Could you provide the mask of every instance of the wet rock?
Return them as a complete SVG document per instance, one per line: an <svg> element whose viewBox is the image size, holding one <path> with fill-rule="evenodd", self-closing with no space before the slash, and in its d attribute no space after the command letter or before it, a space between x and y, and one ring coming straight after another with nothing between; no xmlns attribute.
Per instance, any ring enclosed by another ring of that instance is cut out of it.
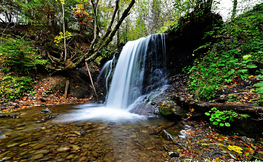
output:
<svg viewBox="0 0 263 162"><path fill-rule="evenodd" d="M179 157L179 153L177 152L168 152L169 156L172 157Z"/></svg>
<svg viewBox="0 0 263 162"><path fill-rule="evenodd" d="M9 148L19 145L18 144L20 143L14 143L6 146L8 147Z"/></svg>
<svg viewBox="0 0 263 162"><path fill-rule="evenodd" d="M148 131L147 130L143 130L140 132L144 133L148 133Z"/></svg>
<svg viewBox="0 0 263 162"><path fill-rule="evenodd" d="M161 133L161 135L164 139L172 141L174 137L169 133L165 130L164 129Z"/></svg>
<svg viewBox="0 0 263 162"><path fill-rule="evenodd" d="M82 157L77 161L82 162L86 161L87 158L86 157Z"/></svg>
<svg viewBox="0 0 263 162"><path fill-rule="evenodd" d="M42 154L38 154L36 155L31 158L32 160L36 160L41 158L45 156Z"/></svg>
<svg viewBox="0 0 263 162"><path fill-rule="evenodd" d="M49 153L49 150L45 149L44 150L40 150L35 152L34 154L45 154Z"/></svg>
<svg viewBox="0 0 263 162"><path fill-rule="evenodd" d="M77 137L77 135L75 134L67 134L67 137Z"/></svg>
<svg viewBox="0 0 263 162"><path fill-rule="evenodd" d="M247 136L243 136L241 137L242 141L243 141L247 143L247 142L252 143L256 142L255 141L255 139L246 137Z"/></svg>
<svg viewBox="0 0 263 162"><path fill-rule="evenodd" d="M71 137L70 139L69 137L69 143L73 144L74 143L76 142L76 138Z"/></svg>
<svg viewBox="0 0 263 162"><path fill-rule="evenodd" d="M85 144L81 147L85 148L89 148L90 146L90 144Z"/></svg>
<svg viewBox="0 0 263 162"><path fill-rule="evenodd" d="M22 143L24 144L20 144L19 147L22 147L28 145L28 143Z"/></svg>
<svg viewBox="0 0 263 162"><path fill-rule="evenodd" d="M48 120L56 118L59 114L52 116L50 115L36 122L40 123L45 122Z"/></svg>
<svg viewBox="0 0 263 162"><path fill-rule="evenodd" d="M66 157L67 160L72 159L76 156L73 154L71 154Z"/></svg>
<svg viewBox="0 0 263 162"><path fill-rule="evenodd" d="M46 144L42 144L44 143L40 144L39 144L33 147L33 149L37 150L46 146Z"/></svg>
<svg viewBox="0 0 263 162"><path fill-rule="evenodd" d="M59 153L60 156L64 158L68 156L70 154L68 153Z"/></svg>
<svg viewBox="0 0 263 162"><path fill-rule="evenodd" d="M11 115L0 115L0 118L4 118L7 117L11 118L16 119L20 118L18 115L14 114L15 115L9 114Z"/></svg>
<svg viewBox="0 0 263 162"><path fill-rule="evenodd" d="M49 109L47 108L42 110L41 109L41 114L50 113L51 113L53 112Z"/></svg>
<svg viewBox="0 0 263 162"><path fill-rule="evenodd" d="M66 152L70 150L70 147L66 146L65 147L61 147L56 150L59 152Z"/></svg>
<svg viewBox="0 0 263 162"><path fill-rule="evenodd" d="M47 133L51 132L51 130L45 130L46 134Z"/></svg>
<svg viewBox="0 0 263 162"><path fill-rule="evenodd" d="M11 157L5 157L1 159L0 158L0 162L5 161L11 159Z"/></svg>
<svg viewBox="0 0 263 162"><path fill-rule="evenodd" d="M20 158L23 159L28 159L32 157L32 155L24 155Z"/></svg>
<svg viewBox="0 0 263 162"><path fill-rule="evenodd" d="M152 147L148 147L147 150L151 150L156 148L156 146L150 146Z"/></svg>
<svg viewBox="0 0 263 162"><path fill-rule="evenodd" d="M137 137L135 133L133 133L128 137L132 138L136 138Z"/></svg>
<svg viewBox="0 0 263 162"><path fill-rule="evenodd" d="M93 151L92 154L92 156L96 158L100 156L99 155L97 152Z"/></svg>
<svg viewBox="0 0 263 162"><path fill-rule="evenodd" d="M74 131L74 133L80 136L81 136L81 133L77 131Z"/></svg>
<svg viewBox="0 0 263 162"><path fill-rule="evenodd" d="M72 151L77 151L82 150L80 149L82 148L77 145L72 145L71 148Z"/></svg>
<svg viewBox="0 0 263 162"><path fill-rule="evenodd" d="M112 132L105 130L102 132L105 134L110 134Z"/></svg>

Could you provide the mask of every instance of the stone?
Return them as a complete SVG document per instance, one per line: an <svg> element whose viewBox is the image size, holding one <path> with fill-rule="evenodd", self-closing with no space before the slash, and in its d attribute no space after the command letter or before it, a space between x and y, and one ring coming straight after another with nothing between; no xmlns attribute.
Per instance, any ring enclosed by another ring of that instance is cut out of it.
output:
<svg viewBox="0 0 263 162"><path fill-rule="evenodd" d="M22 143L24 144L20 144L19 147L22 147L28 145L28 143Z"/></svg>
<svg viewBox="0 0 263 162"><path fill-rule="evenodd" d="M72 146L71 145L72 151L78 151L82 148L77 145L73 145Z"/></svg>
<svg viewBox="0 0 263 162"><path fill-rule="evenodd" d="M93 151L92 154L92 156L96 158L100 156L99 155L97 152Z"/></svg>
<svg viewBox="0 0 263 162"><path fill-rule="evenodd" d="M81 136L81 133L77 131L74 131L74 133L80 136Z"/></svg>
<svg viewBox="0 0 263 162"><path fill-rule="evenodd" d="M85 144L81 147L88 148L90 147L90 144Z"/></svg>
<svg viewBox="0 0 263 162"><path fill-rule="evenodd" d="M19 144L20 143L14 143L6 146L9 147L7 148L13 147Z"/></svg>
<svg viewBox="0 0 263 162"><path fill-rule="evenodd" d="M74 154L71 154L65 158L68 160L74 158L75 155Z"/></svg>
<svg viewBox="0 0 263 162"><path fill-rule="evenodd" d="M39 150L34 153L35 154L45 154L49 153L49 150L45 149L43 150Z"/></svg>
<svg viewBox="0 0 263 162"><path fill-rule="evenodd" d="M69 138L69 143L71 143L71 144L76 142L76 139L72 137L73 138Z"/></svg>
<svg viewBox="0 0 263 162"><path fill-rule="evenodd" d="M60 156L64 158L68 156L69 153L59 153Z"/></svg>
<svg viewBox="0 0 263 162"><path fill-rule="evenodd" d="M133 133L128 137L132 138L136 138L137 137L135 133Z"/></svg>
<svg viewBox="0 0 263 162"><path fill-rule="evenodd" d="M179 153L177 152L170 152L168 153L170 157L179 157Z"/></svg>
<svg viewBox="0 0 263 162"><path fill-rule="evenodd" d="M59 152L66 152L70 150L70 147L66 146L65 147L61 147L56 150Z"/></svg>
<svg viewBox="0 0 263 162"><path fill-rule="evenodd" d="M33 149L37 150L46 146L46 144L39 144L35 146L34 145Z"/></svg>
<svg viewBox="0 0 263 162"><path fill-rule="evenodd" d="M82 162L86 161L87 158L86 157L82 157L77 161Z"/></svg>
<svg viewBox="0 0 263 162"><path fill-rule="evenodd" d="M41 158L45 156L42 154L38 154L36 155L31 158L32 160L36 160Z"/></svg>

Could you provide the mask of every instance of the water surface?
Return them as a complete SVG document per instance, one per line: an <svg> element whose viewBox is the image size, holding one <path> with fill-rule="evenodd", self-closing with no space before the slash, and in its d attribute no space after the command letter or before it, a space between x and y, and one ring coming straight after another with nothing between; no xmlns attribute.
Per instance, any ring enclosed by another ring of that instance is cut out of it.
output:
<svg viewBox="0 0 263 162"><path fill-rule="evenodd" d="M169 122L164 119L147 119L142 116L134 114L135 118L131 113L132 119L128 120L102 120L94 118L90 119L86 118L80 121L72 121L70 117L68 121L61 121L65 116L69 116L74 112L81 113L81 111L88 116L89 114L89 109L98 109L84 104L85 105L70 105L50 106L48 107L53 113L41 114L41 110L46 109L46 107L34 107L21 111L14 112L21 118L15 119L8 117L0 118L0 125L1 131L0 136L1 140L0 147L0 160L11 161L126 161L163 161L171 159L170 158L163 146L176 151L176 146L171 142L164 139L158 135L151 135L154 129ZM56 118L45 121L45 120L56 116L59 114ZM111 118L115 111L108 115ZM100 111L106 111L103 107ZM182 129L178 127L178 133Z"/></svg>

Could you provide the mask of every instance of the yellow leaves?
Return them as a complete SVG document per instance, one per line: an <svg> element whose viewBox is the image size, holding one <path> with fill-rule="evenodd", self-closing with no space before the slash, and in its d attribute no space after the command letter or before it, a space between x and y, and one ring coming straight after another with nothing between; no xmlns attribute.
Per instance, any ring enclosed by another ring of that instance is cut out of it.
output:
<svg viewBox="0 0 263 162"><path fill-rule="evenodd" d="M243 58L245 60L247 60L251 57L253 56L251 55L244 55Z"/></svg>
<svg viewBox="0 0 263 162"><path fill-rule="evenodd" d="M57 37L56 35L54 42L56 43L60 43L61 40L64 39L64 35L61 31ZM65 36L65 38L70 38L72 35L70 32L66 31Z"/></svg>
<svg viewBox="0 0 263 162"><path fill-rule="evenodd" d="M242 153L243 148L242 150L242 148L238 146L234 146L228 145L228 149L231 151L234 151L238 153Z"/></svg>
<svg viewBox="0 0 263 162"><path fill-rule="evenodd" d="M77 4L77 5L82 11L84 9L84 5L82 4Z"/></svg>
<svg viewBox="0 0 263 162"><path fill-rule="evenodd" d="M65 4L65 0L60 0L60 2L64 5ZM56 0L56 1L57 1L58 0Z"/></svg>
<svg viewBox="0 0 263 162"><path fill-rule="evenodd" d="M164 102L160 105L163 107L164 106Z"/></svg>
<svg viewBox="0 0 263 162"><path fill-rule="evenodd" d="M65 4L65 0L61 0L59 1L63 4Z"/></svg>

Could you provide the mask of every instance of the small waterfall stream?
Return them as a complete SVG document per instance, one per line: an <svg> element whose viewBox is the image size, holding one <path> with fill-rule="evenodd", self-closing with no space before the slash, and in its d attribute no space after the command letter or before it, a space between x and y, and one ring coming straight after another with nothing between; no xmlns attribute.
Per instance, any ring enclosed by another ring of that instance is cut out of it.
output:
<svg viewBox="0 0 263 162"><path fill-rule="evenodd" d="M154 89L159 87L165 84L167 82L162 78L166 78L166 64L165 66L166 59L166 55L164 38L164 34L157 34L144 37L134 41L130 41L124 46L115 69L109 92L106 104L106 107L121 109L127 109L129 105L133 103L138 97L145 93L148 93Z"/></svg>
<svg viewBox="0 0 263 162"><path fill-rule="evenodd" d="M124 46L122 50L115 68L107 97L106 104L96 105L98 104L89 104L79 105L76 111L63 117L65 121L88 120L108 120L112 121L123 120L146 119L144 115L135 114L130 112L138 101L136 101L140 96L144 96L159 88L167 83L166 70L166 63L165 34L155 34L149 36L138 39L139 40L130 41ZM106 88L108 91L108 85L109 79L113 70L112 65L115 60L115 55L114 58L105 64L102 70L106 84Z"/></svg>

